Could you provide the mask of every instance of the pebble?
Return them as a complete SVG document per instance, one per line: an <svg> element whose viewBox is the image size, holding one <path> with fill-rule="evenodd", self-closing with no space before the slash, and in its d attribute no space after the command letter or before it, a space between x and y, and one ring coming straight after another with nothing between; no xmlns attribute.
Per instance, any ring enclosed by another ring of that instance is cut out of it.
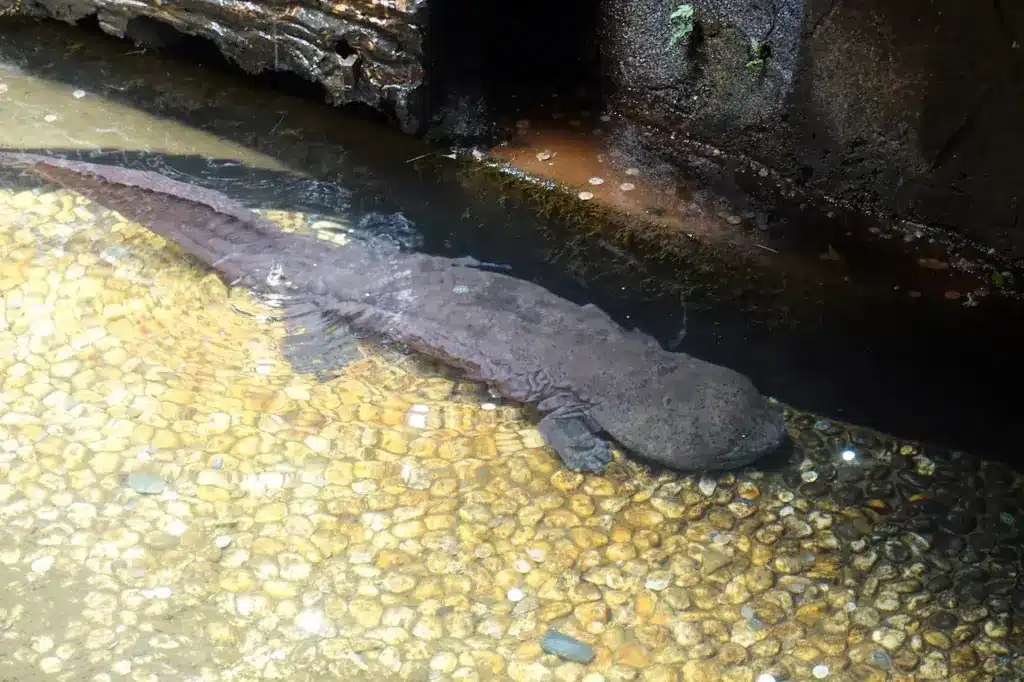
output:
<svg viewBox="0 0 1024 682"><path fill-rule="evenodd" d="M717 488L717 482L713 477L707 476L703 476L699 480L698 487L701 493L707 497L712 496Z"/></svg>
<svg viewBox="0 0 1024 682"><path fill-rule="evenodd" d="M132 489L141 494L152 495L157 495L163 493L167 487L167 480L159 475L140 473L133 473L128 476L128 484Z"/></svg>
<svg viewBox="0 0 1024 682"><path fill-rule="evenodd" d="M645 588L655 592L664 590L672 584L673 580L672 574L667 572L662 572L655 574L651 574L646 580L644 584Z"/></svg>
<svg viewBox="0 0 1024 682"><path fill-rule="evenodd" d="M545 652L579 663L588 663L596 656L593 648L585 643L562 633L549 629L541 638L540 645Z"/></svg>
<svg viewBox="0 0 1024 682"><path fill-rule="evenodd" d="M585 201L593 199L594 195L593 193L586 191L580 191L578 194L578 198Z"/></svg>
<svg viewBox="0 0 1024 682"><path fill-rule="evenodd" d="M876 642L890 651L896 650L903 644L906 639L906 634L902 631L891 628L883 628L872 632L872 641Z"/></svg>

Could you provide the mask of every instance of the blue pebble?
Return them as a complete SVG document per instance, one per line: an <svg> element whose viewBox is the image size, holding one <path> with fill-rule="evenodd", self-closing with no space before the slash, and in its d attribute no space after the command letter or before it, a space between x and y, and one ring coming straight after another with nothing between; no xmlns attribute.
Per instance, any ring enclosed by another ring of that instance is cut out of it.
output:
<svg viewBox="0 0 1024 682"><path fill-rule="evenodd" d="M160 494L166 489L167 481L163 477L155 475L143 473L133 473L128 476L128 484L132 489L141 494Z"/></svg>
<svg viewBox="0 0 1024 682"><path fill-rule="evenodd" d="M587 644L569 636L553 630L549 630L541 637L540 644L542 650L568 660L580 663L589 663L595 656L594 649Z"/></svg>
<svg viewBox="0 0 1024 682"><path fill-rule="evenodd" d="M887 670L892 668L892 660L888 653L884 652L875 652L872 656L873 662L879 667Z"/></svg>

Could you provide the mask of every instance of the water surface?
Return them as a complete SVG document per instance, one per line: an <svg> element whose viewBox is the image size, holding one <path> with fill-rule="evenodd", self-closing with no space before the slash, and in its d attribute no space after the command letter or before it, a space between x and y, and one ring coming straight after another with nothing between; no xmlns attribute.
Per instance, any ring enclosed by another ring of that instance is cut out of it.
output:
<svg viewBox="0 0 1024 682"><path fill-rule="evenodd" d="M566 472L521 410L433 363L372 346L340 377L324 382L288 367L273 310L224 284L153 234L72 193L7 173L0 182L0 662L0 673L17 680L367 680L780 680L1011 680L1020 677L1021 480L1000 464L794 410L787 411L794 449L748 470L714 476L652 472L621 458L602 476ZM385 232L428 251L531 264L553 245L522 208L503 206L475 186L440 181L411 159L438 151L341 115L325 127L323 109L147 55L114 54L126 46L47 25L5 36L0 54L0 145L142 167L228 191L287 228L335 236L346 228ZM544 653L540 639L550 627L593 648L593 660L581 664ZM558 269L534 267L528 274L577 298L596 298L595 289Z"/></svg>

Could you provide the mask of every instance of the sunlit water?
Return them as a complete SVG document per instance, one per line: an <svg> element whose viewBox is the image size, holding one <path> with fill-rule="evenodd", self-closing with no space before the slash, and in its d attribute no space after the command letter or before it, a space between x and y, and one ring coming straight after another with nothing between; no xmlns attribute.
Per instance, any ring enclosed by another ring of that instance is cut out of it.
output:
<svg viewBox="0 0 1024 682"><path fill-rule="evenodd" d="M788 680L1019 680L1021 480L1004 467L791 411L794 452L785 459L720 477L649 472L621 457L603 477L566 472L521 410L424 359L365 345L363 358L330 382L292 371L281 353L284 333L267 307L232 289L158 237L73 194L7 174L0 199L0 680L615 680L765 682ZM125 160L226 187L245 199L273 191L294 205L266 214L285 228L335 235L328 220L354 227L374 209L356 168L341 166L336 183L252 172L281 170L285 154L265 156L227 137L154 117L71 84L56 82L0 66L3 146L60 150L126 147ZM593 660L580 664L543 651L540 642L550 628L592 647ZM298 130L288 163L293 172L308 145ZM410 151L381 133L383 159ZM157 86L172 96L179 84L171 75ZM214 127L231 127L230 105ZM211 165L193 156L244 161Z"/></svg>

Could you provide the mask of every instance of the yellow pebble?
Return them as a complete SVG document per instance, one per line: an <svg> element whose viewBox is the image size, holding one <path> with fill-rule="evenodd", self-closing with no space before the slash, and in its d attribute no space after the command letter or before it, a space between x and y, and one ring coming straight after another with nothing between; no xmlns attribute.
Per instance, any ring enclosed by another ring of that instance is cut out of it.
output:
<svg viewBox="0 0 1024 682"><path fill-rule="evenodd" d="M297 586L287 582L279 580L268 580L263 585L263 591L268 595L275 598L284 599L289 599L294 598L298 592Z"/></svg>
<svg viewBox="0 0 1024 682"><path fill-rule="evenodd" d="M197 496L202 500L206 502L222 502L230 499L230 495L228 491L222 488L211 486L198 486L197 491Z"/></svg>

